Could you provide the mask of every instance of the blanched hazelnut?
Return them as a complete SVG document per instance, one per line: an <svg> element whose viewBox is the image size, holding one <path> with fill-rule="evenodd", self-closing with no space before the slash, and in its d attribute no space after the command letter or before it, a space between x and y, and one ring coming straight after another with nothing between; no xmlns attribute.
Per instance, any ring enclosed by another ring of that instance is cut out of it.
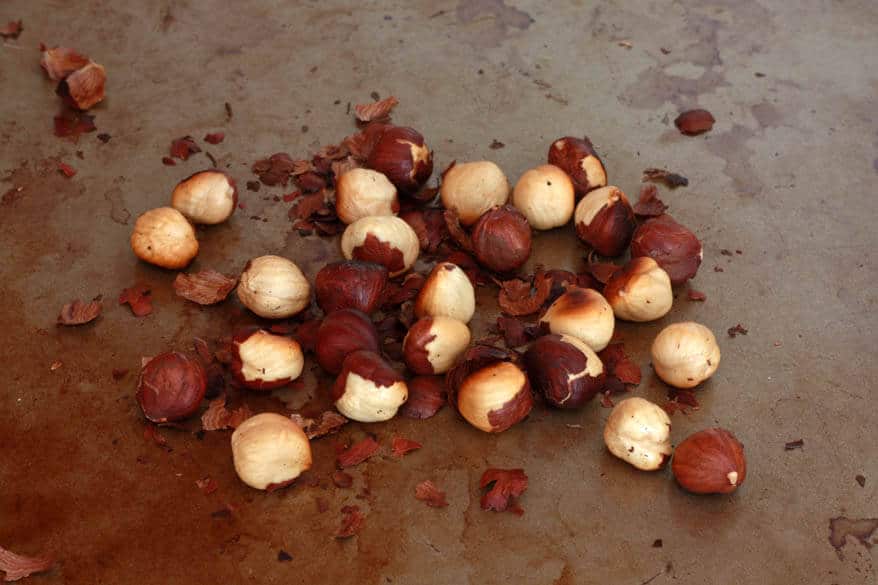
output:
<svg viewBox="0 0 878 585"><path fill-rule="evenodd" d="M378 422L392 419L408 396L407 386L401 375L397 372L378 354L370 351L357 351L348 355L344 362L343 368L332 389L332 397L339 412L348 418L360 422Z"/></svg>
<svg viewBox="0 0 878 585"><path fill-rule="evenodd" d="M136 397L143 412L148 420L158 423L171 422L185 419L197 411L205 395L207 379L204 369L198 360L186 354L177 352L167 352L154 357L145 364L139 376Z"/></svg>
<svg viewBox="0 0 878 585"><path fill-rule="evenodd" d="M304 358L299 342L286 336L275 335L263 330L241 332L233 337L232 358L231 370L236 379L245 387L258 390L268 390L286 385L300 376L304 365Z"/></svg>
<svg viewBox="0 0 878 585"><path fill-rule="evenodd" d="M534 229L547 230L567 224L573 215L575 201L573 183L565 172L556 166L549 164L539 166L524 173L513 190L513 203L524 215Z"/></svg>
<svg viewBox="0 0 878 585"><path fill-rule="evenodd" d="M237 293L242 304L261 317L275 319L290 317L305 309L310 304L310 286L304 275L295 263L283 257L272 255L266 255L249 261L240 277Z"/></svg>
<svg viewBox="0 0 878 585"><path fill-rule="evenodd" d="M405 362L411 371L419 375L443 374L451 368L456 360L466 349L469 344L471 337L470 331L466 324L456 319L442 316L428 317L420 319L411 326L403 342L403 351Z"/></svg>
<svg viewBox="0 0 878 585"><path fill-rule="evenodd" d="M393 126L386 126L381 131L381 136L375 144L367 160L366 166L384 174L403 194L413 194L428 180L433 170L433 164L432 153L425 143L424 138L421 134L412 128Z"/></svg>
<svg viewBox="0 0 878 585"><path fill-rule="evenodd" d="M632 397L618 403L611 412L604 429L604 441L610 452L617 457L639 469L649 471L660 469L672 452L670 437L671 422L666 412L659 406L642 398Z"/></svg>
<svg viewBox="0 0 878 585"><path fill-rule="evenodd" d="M181 269L188 265L197 254L199 247L193 227L179 211L170 207L162 207L147 211L137 219L130 240L131 247L138 258L155 265L169 269Z"/></svg>
<svg viewBox="0 0 878 585"><path fill-rule="evenodd" d="M221 223L227 220L234 212L238 196L235 181L225 172L213 170L206 170L194 174L180 182L175 188L172 195L172 206L194 223L212 225Z"/></svg>
<svg viewBox="0 0 878 585"><path fill-rule="evenodd" d="M396 188L385 175L377 171L363 168L356 168L342 174L336 185L336 211L340 220L346 224L350 224L365 217L395 215L399 210L399 205Z"/></svg>
<svg viewBox="0 0 878 585"><path fill-rule="evenodd" d="M635 217L632 206L622 191L615 186L607 186L589 192L576 207L574 218L577 236L600 254L606 256L619 256L626 250L636 226Z"/></svg>
<svg viewBox="0 0 878 585"><path fill-rule="evenodd" d="M679 484L687 491L698 494L726 494L735 491L746 479L746 463L743 446L731 432L721 428L705 429L691 435L678 445L674 453L671 468L674 476Z"/></svg>
<svg viewBox="0 0 878 585"><path fill-rule="evenodd" d="M445 172L440 189L441 202L445 208L455 210L462 225L471 226L488 210L496 206L502 206L508 201L510 189L505 173L494 163L487 160L467 163L457 163Z"/></svg>
<svg viewBox="0 0 878 585"><path fill-rule="evenodd" d="M318 272L315 279L316 299L319 306L326 313L349 308L358 310L368 314L376 310L383 302L382 295L388 280L388 271L384 266L374 263L354 261L344 261L327 264Z"/></svg>
<svg viewBox="0 0 878 585"><path fill-rule="evenodd" d="M530 381L535 391L544 395L549 403L560 408L579 408L591 399L603 389L605 378L604 367L599 357L587 344L572 336L551 334L540 337L532 343L524 355L524 364Z"/></svg>
<svg viewBox="0 0 878 585"><path fill-rule="evenodd" d="M541 323L546 323L552 333L569 335L577 338L584 342L596 352L603 350L609 343L613 335L615 319L612 308L603 296L595 290L576 287L571 287L555 300L541 319Z"/></svg>
<svg viewBox="0 0 878 585"><path fill-rule="evenodd" d="M571 179L575 188L577 196L581 197L593 189L606 186L607 182L607 177L605 169L591 142L588 138L581 139L567 136L553 142L548 152L548 162L559 167L567 173Z"/></svg>
<svg viewBox="0 0 878 585"><path fill-rule="evenodd" d="M379 352L379 338L375 327L371 320L363 313L354 309L343 309L329 314L325 317L318 330L315 352L317 361L326 372L333 374L341 372L345 358L354 351L363 350L374 352Z"/></svg>
<svg viewBox="0 0 878 585"><path fill-rule="evenodd" d="M299 425L289 418L276 413L261 413L249 418L239 425L232 435L231 444L235 470L242 481L251 487L262 490L270 490L287 485L312 466L312 455L309 441Z"/></svg>
<svg viewBox="0 0 878 585"><path fill-rule="evenodd" d="M415 315L420 318L427 316L446 316L467 323L471 320L475 312L475 292L472 284L465 272L455 264L448 262L441 262L435 266L421 288L415 302L414 309Z"/></svg>
<svg viewBox="0 0 878 585"><path fill-rule="evenodd" d="M679 388L692 388L711 377L716 371L720 362L720 349L712 332L706 326L693 322L681 322L668 325L658 335L651 346L652 363L657 375L669 385Z"/></svg>
<svg viewBox="0 0 878 585"><path fill-rule="evenodd" d="M347 226L341 238L341 249L345 258L381 264L386 267L392 277L407 271L417 260L420 249L420 243L414 230L403 220L394 216L374 216L360 219Z"/></svg>
<svg viewBox="0 0 878 585"><path fill-rule="evenodd" d="M673 285L682 284L696 275L703 257L702 245L694 233L666 214L649 220L639 226L633 235L631 243L631 257L649 256L654 259L668 274Z"/></svg>
<svg viewBox="0 0 878 585"><path fill-rule="evenodd" d="M510 362L500 361L479 369L467 376L456 390L456 401L459 412L471 425L483 431L497 433L504 431L525 418L530 413L533 403L529 381L520 367Z"/></svg>
<svg viewBox="0 0 878 585"><path fill-rule="evenodd" d="M673 293L669 275L650 257L640 257L633 259L624 267L613 274L605 286L603 294L611 306L617 318L637 322L653 321L664 316L670 311L673 301Z"/></svg>
<svg viewBox="0 0 878 585"><path fill-rule="evenodd" d="M478 261L491 270L499 272L506 272L518 269L529 259L532 247L532 235L529 223L520 211L511 205L493 208L484 213L474 226L471 238L474 252Z"/></svg>

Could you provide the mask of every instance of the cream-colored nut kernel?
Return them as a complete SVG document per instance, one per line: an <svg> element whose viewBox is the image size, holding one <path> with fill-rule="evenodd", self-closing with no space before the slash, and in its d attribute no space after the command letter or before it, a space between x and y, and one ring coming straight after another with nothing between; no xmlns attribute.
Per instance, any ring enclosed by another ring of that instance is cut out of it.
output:
<svg viewBox="0 0 878 585"><path fill-rule="evenodd" d="M246 386L261 389L268 389L281 386L299 377L303 371L304 357L299 342L286 336L274 335L264 330L258 331L235 338L234 347L233 374Z"/></svg>
<svg viewBox="0 0 878 585"><path fill-rule="evenodd" d="M288 259L272 255L267 255L250 260L241 276L236 292L242 304L261 317L276 319L289 317L298 313L310 304L310 285L298 266Z"/></svg>
<svg viewBox="0 0 878 585"><path fill-rule="evenodd" d="M290 418L274 413L261 413L246 420L232 433L231 444L235 469L241 481L254 488L263 490L273 486L279 486L290 482L312 466L312 458L310 444L302 429Z"/></svg>
<svg viewBox="0 0 878 585"><path fill-rule="evenodd" d="M527 171L520 178L513 191L513 203L525 216L532 227L539 230L547 230L567 224L573 215L575 200L574 187L568 175L561 169L553 165L546 164Z"/></svg>
<svg viewBox="0 0 878 585"><path fill-rule="evenodd" d="M235 183L227 174L221 171L207 170L196 173L180 182L175 188L172 195L172 206L194 223L211 225L221 223L227 220L234 211L237 200L237 193Z"/></svg>
<svg viewBox="0 0 878 585"><path fill-rule="evenodd" d="M457 406L460 413L471 425L485 432L496 432L504 430L519 420L502 420L512 415L503 413L507 411L513 412L517 410L513 406L516 400L525 400L530 404L531 399L528 381L523 371L517 366L509 362L500 362L474 372L465 379L458 390L457 397ZM521 394L522 389L526 389L527 397ZM526 410L531 410L529 405ZM492 416L497 417L492 421Z"/></svg>
<svg viewBox="0 0 878 585"><path fill-rule="evenodd" d="M420 318L427 316L445 316L467 323L471 320L475 312L475 292L472 284L465 272L455 264L447 262L436 264L419 292L414 308L415 315Z"/></svg>
<svg viewBox="0 0 878 585"><path fill-rule="evenodd" d="M625 267L613 274L604 288L604 296L612 307L617 318L637 322L646 322L659 319L669 312L673 303L673 292L669 275L652 258L645 256L632 259Z"/></svg>
<svg viewBox="0 0 878 585"><path fill-rule="evenodd" d="M341 175L336 186L336 211L340 220L346 224L350 224L365 217L376 216L388 216L395 215L399 209L399 205L396 188L384 174L370 169L360 168L355 168Z"/></svg>
<svg viewBox="0 0 878 585"><path fill-rule="evenodd" d="M357 260L382 264L387 268L391 276L399 275L410 269L417 259L420 251L420 243L417 235L408 223L396 216L372 216L362 218L347 226L341 238L341 247L344 257L349 260Z"/></svg>
<svg viewBox="0 0 878 585"><path fill-rule="evenodd" d="M388 386L379 385L371 380L351 371L341 374L345 376L343 395L335 402L336 409L346 417L352 420L366 423L386 421L392 419L396 414L400 406L407 400L408 394L407 386L404 381L396 381Z"/></svg>
<svg viewBox="0 0 878 585"><path fill-rule="evenodd" d="M711 377L716 371L720 362L720 349L712 332L706 326L693 322L681 322L669 325L660 332L652 344L651 352L653 365L657 375L664 381L672 386L685 389L694 387Z"/></svg>
<svg viewBox="0 0 878 585"><path fill-rule="evenodd" d="M403 353L406 364L414 373L422 375L443 374L450 370L459 356L467 349L471 339L471 334L467 325L459 320L443 316L426 317L413 324L403 342Z"/></svg>
<svg viewBox="0 0 878 585"><path fill-rule="evenodd" d="M510 190L509 182L501 169L490 160L465 163L457 163L443 175L440 194L444 208L456 210L461 225L472 226L488 210L495 206L502 206L507 202Z"/></svg>
<svg viewBox="0 0 878 585"><path fill-rule="evenodd" d="M639 469L648 471L660 469L672 452L670 440L671 421L667 414L660 406L638 397L634 397L619 402L611 412L604 429L604 441L610 452L617 457Z"/></svg>
<svg viewBox="0 0 878 585"><path fill-rule="evenodd" d="M555 300L543 316L541 322L547 323L552 333L563 334L578 338L597 352L603 350L609 343L613 335L615 321L612 308L603 296L595 290L576 287L571 287Z"/></svg>
<svg viewBox="0 0 878 585"><path fill-rule="evenodd" d="M199 245L192 226L182 213L171 207L161 207L144 212L136 221L129 243L137 257L152 264L169 269L180 269L186 267L198 253Z"/></svg>

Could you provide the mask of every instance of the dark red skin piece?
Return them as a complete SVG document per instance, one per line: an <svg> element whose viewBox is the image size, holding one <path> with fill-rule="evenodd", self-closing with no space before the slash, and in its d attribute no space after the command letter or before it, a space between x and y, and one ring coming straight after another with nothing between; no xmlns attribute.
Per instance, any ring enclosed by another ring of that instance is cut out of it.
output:
<svg viewBox="0 0 878 585"><path fill-rule="evenodd" d="M433 170L432 151L428 156L426 161L414 161L412 153L412 143L419 147L425 144L424 137L414 129L406 127L386 126L371 151L366 162L367 167L382 173L393 183L402 194L413 194L429 179Z"/></svg>
<svg viewBox="0 0 878 585"><path fill-rule="evenodd" d="M257 331L251 329L247 329L239 332L234 335L231 346L232 360L230 366L232 374L239 383L247 388L255 390L266 391L278 388L288 384L292 381L291 377L268 381L260 379L249 380L245 379L242 372L243 368L243 362L240 356L239 349L240 344L244 343L247 339Z"/></svg>
<svg viewBox="0 0 878 585"><path fill-rule="evenodd" d="M406 336L403 349L405 362L408 367L413 373L421 375L430 375L435 373L433 367L428 358L427 345L434 340L436 336L430 332L433 322L432 317L424 317L413 324Z"/></svg>
<svg viewBox="0 0 878 585"><path fill-rule="evenodd" d="M205 395L207 382L205 371L198 359L179 352L168 352L157 356L148 362L141 372L138 382L136 397L147 419L153 422L160 423L178 421L193 415L198 410Z"/></svg>
<svg viewBox="0 0 878 585"><path fill-rule="evenodd" d="M668 215L662 216L645 221L635 232L631 244L631 257L648 256L654 259L668 274L673 285L680 285L695 276L702 261L701 256L702 246L695 234Z"/></svg>
<svg viewBox="0 0 878 585"><path fill-rule="evenodd" d="M380 446L379 444L373 437L369 436L353 445L337 455L337 463L340 468L343 468L355 466L365 461L377 452Z"/></svg>
<svg viewBox="0 0 878 585"><path fill-rule="evenodd" d="M316 301L326 314L343 309L355 309L367 314L374 312L382 303L382 295L388 282L388 271L384 266L375 263L354 261L346 261L328 264L317 273L315 281Z"/></svg>
<svg viewBox="0 0 878 585"><path fill-rule="evenodd" d="M506 272L515 270L522 266L530 256L532 243L532 235L530 226L523 214L511 205L495 207L481 216L473 228L471 236L474 252L478 261L493 271Z"/></svg>
<svg viewBox="0 0 878 585"><path fill-rule="evenodd" d="M426 419L435 415L445 404L447 400L447 394L444 376L416 376L407 382L408 392L408 399L399 412L405 417L417 419Z"/></svg>
<svg viewBox="0 0 878 585"><path fill-rule="evenodd" d="M374 234L368 233L362 245L355 247L352 251L353 259L366 262L373 262L385 266L390 273L399 272L405 268L404 257L402 251L386 242L381 241Z"/></svg>
<svg viewBox="0 0 878 585"><path fill-rule="evenodd" d="M589 358L575 346L562 340L562 336L553 334L538 338L530 347L524 356L524 362L528 377L535 390L543 395L550 404L560 408L571 409L580 408L602 391L605 377L605 372L596 377L585 375L568 383L568 378L585 370Z"/></svg>
<svg viewBox="0 0 878 585"><path fill-rule="evenodd" d="M359 350L366 350L370 352L379 352L380 341L375 327L371 320L363 313L354 309L343 309L329 314L323 321L318 331L315 352L318 363L327 373L336 374L342 372L343 364L348 355Z"/></svg>
<svg viewBox="0 0 878 585"><path fill-rule="evenodd" d="M480 480L480 489L490 488L488 492L481 498L481 509L501 512L508 509L520 515L524 512L515 504L515 498L520 497L528 488L528 478L522 469L487 469Z"/></svg>
<svg viewBox="0 0 878 585"><path fill-rule="evenodd" d="M334 403L344 395L347 378L350 373L355 373L361 377L370 380L377 386L388 387L398 382L404 381L403 377L395 370L377 353L361 349L350 354L345 358L342 370L333 386L331 396Z"/></svg>
<svg viewBox="0 0 878 585"><path fill-rule="evenodd" d="M704 109L693 109L681 113L674 121L675 124L679 131L685 135L694 136L711 130L715 122L714 118L710 112Z"/></svg>

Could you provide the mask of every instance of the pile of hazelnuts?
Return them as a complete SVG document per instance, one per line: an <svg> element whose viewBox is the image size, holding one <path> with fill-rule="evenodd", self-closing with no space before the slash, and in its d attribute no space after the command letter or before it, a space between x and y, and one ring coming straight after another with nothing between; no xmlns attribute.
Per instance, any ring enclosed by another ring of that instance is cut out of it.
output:
<svg viewBox="0 0 878 585"><path fill-rule="evenodd" d="M607 374L598 354L612 339L616 319L641 323L661 319L672 309L673 288L694 276L701 262L702 245L692 232L665 215L639 223L624 192L608 183L604 166L590 141L566 136L550 145L547 164L525 171L513 189L497 164L486 161L455 163L443 173L439 194L442 207L452 212L471 242L472 255L488 270L507 275L522 267L531 254L532 231L559 228L573 221L577 237L599 255L617 258L630 248L632 259L612 275L602 293L570 284L539 318L543 333L523 353L471 343L470 321L477 310L473 285L461 266L445 261L435 264L414 301L414 321L402 343L405 366L414 377L445 375L450 402L467 422L484 432L502 432L524 419L532 409L534 391L556 408L580 408L603 390ZM336 179L334 204L338 218L346 225L339 247L345 260L328 264L316 276L313 293L325 316L318 330L315 357L322 370L337 377L330 394L338 411L350 420L368 423L390 420L409 397L409 380L381 355L379 335L370 315L383 306L388 280L401 277L413 267L422 248L417 232L398 214L400 197L416 195L433 172L432 154L419 133L409 128L386 126L362 168L351 169ZM224 172L208 169L183 180L175 189L170 206L148 211L138 218L131 239L132 250L143 260L172 270L186 267L199 250L191 223L217 224L231 216L238 200L234 180ZM232 433L232 451L237 475L251 487L265 489L289 483L312 464L309 440L293 419L266 412L249 418ZM745 480L746 469L742 444L728 431L711 428L688 437L676 449L671 470L682 487L696 493L730 493ZM672 454L670 418L663 408L640 397L619 401L607 420L603 437L610 453L642 470L658 470ZM169 423L195 414L204 396L206 377L197 360L172 352L153 359L142 369L137 397L148 420ZM287 258L271 255L250 259L240 277L236 295L245 307L265 319L291 318L311 306L312 286L297 265ZM713 333L700 323L682 322L664 327L651 346L652 365L660 379L677 388L693 388L712 376L720 364L720 351ZM232 374L243 387L264 391L285 385L302 375L305 359L297 340L260 329L234 336ZM187 360L187 375L173 375L171 365Z"/></svg>

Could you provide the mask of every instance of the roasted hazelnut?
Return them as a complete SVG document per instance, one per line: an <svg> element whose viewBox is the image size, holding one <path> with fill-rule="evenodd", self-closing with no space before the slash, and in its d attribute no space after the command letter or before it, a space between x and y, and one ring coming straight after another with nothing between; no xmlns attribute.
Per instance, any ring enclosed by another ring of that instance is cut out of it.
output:
<svg viewBox="0 0 878 585"><path fill-rule="evenodd" d="M672 452L670 440L671 421L666 412L659 406L642 398L632 397L619 402L613 409L604 427L604 441L610 452L617 457L639 469L648 471L660 469Z"/></svg>
<svg viewBox="0 0 878 585"><path fill-rule="evenodd" d="M180 182L175 188L172 195L172 206L194 223L212 225L224 222L231 216L235 209L238 197L235 181L223 171L205 170L194 174Z"/></svg>
<svg viewBox="0 0 878 585"><path fill-rule="evenodd" d="M347 226L341 238L341 249L345 258L381 264L387 268L391 277L404 273L414 264L418 257L420 249L420 243L414 230L403 220L394 216L374 216L360 219Z"/></svg>
<svg viewBox="0 0 878 585"><path fill-rule="evenodd" d="M613 273L604 288L603 294L613 309L616 317L627 321L642 322L652 321L663 317L670 311L673 301L673 293L669 276L654 260L648 257L633 258L625 267Z"/></svg>
<svg viewBox="0 0 878 585"><path fill-rule="evenodd" d="M587 137L583 139L567 136L554 141L550 147L548 154L548 163L557 166L567 173L572 181L578 197L582 197L588 192L597 188L607 186L607 177L605 169L591 142Z"/></svg>
<svg viewBox="0 0 878 585"><path fill-rule="evenodd" d="M379 338L375 327L371 320L363 313L354 309L343 309L329 314L325 317L318 330L315 352L318 363L327 373L336 374L341 372L344 360L350 354L358 350L379 351Z"/></svg>
<svg viewBox="0 0 878 585"><path fill-rule="evenodd" d="M664 215L651 219L640 225L634 233L631 243L631 258L648 256L654 259L668 274L673 285L680 285L695 276L702 260L703 254L702 246L695 234L669 216Z"/></svg>
<svg viewBox="0 0 878 585"><path fill-rule="evenodd" d="M409 127L387 126L376 143L369 156L366 163L367 167L384 174L396 187L402 194L413 194L428 180L433 170L432 153L425 143L423 135Z"/></svg>
<svg viewBox="0 0 878 585"><path fill-rule="evenodd" d="M575 202L573 184L567 174L557 166L546 164L527 171L521 176L513 191L513 203L526 217L531 227L538 230L547 230L567 224L573 215Z"/></svg>
<svg viewBox="0 0 878 585"><path fill-rule="evenodd" d="M420 375L443 374L449 370L457 359L466 349L469 344L471 337L470 331L466 324L456 319L443 316L429 316L420 319L411 326L403 342L403 351L405 363L412 372Z"/></svg>
<svg viewBox="0 0 878 585"><path fill-rule="evenodd" d="M421 288L415 302L414 313L417 317L422 318L428 316L446 316L468 324L475 312L475 292L472 284L465 272L455 264L448 262L441 262L435 266Z"/></svg>
<svg viewBox="0 0 878 585"><path fill-rule="evenodd" d="M688 437L676 447L671 466L672 472L678 483L686 490L696 494L726 494L735 491L746 479L746 463L743 446L731 432L720 428L713 428L694 433Z"/></svg>
<svg viewBox="0 0 878 585"><path fill-rule="evenodd" d="M77 109L85 111L91 108L103 100L105 96L106 73L104 67L90 60L86 65L78 69L65 78L59 85L58 92L63 96L68 96Z"/></svg>
<svg viewBox="0 0 878 585"><path fill-rule="evenodd" d="M299 425L289 418L279 414L266 412L250 417L237 427L230 438L235 470L242 481L251 487L262 490L270 490L287 485L312 466L312 456L309 440Z"/></svg>
<svg viewBox="0 0 878 585"><path fill-rule="evenodd" d="M206 374L200 362L187 354L176 352L167 352L154 357L145 364L139 376L136 394L136 398L144 414L148 420L158 423L172 422L187 418L197 411L206 393Z"/></svg>
<svg viewBox="0 0 878 585"><path fill-rule="evenodd" d="M541 323L546 323L551 333L570 335L579 339L584 342L596 352L603 350L609 343L613 334L615 321L612 308L603 296L595 290L576 287L570 287L552 303L541 319Z"/></svg>
<svg viewBox="0 0 878 585"><path fill-rule="evenodd" d="M692 388L711 377L716 371L720 362L720 349L712 332L706 326L693 322L682 322L672 324L664 328L655 339L651 348L652 363L657 375L669 385L679 388Z"/></svg>
<svg viewBox="0 0 878 585"><path fill-rule="evenodd" d="M530 225L522 213L510 204L505 206L493 208L483 214L472 230L472 240L474 252L478 261L491 270L499 272L506 272L518 269L527 261L531 253L532 237Z"/></svg>
<svg viewBox="0 0 878 585"><path fill-rule="evenodd" d="M343 368L332 389L332 398L338 411L347 418L360 422L378 422L388 420L395 416L400 406L406 401L408 394L407 386L401 375L397 372L378 354L370 351L361 350L348 355L344 362Z"/></svg>
<svg viewBox="0 0 878 585"><path fill-rule="evenodd" d="M456 211L461 225L472 226L487 211L493 207L504 205L508 200L510 189L505 173L494 163L487 160L467 163L456 163L444 173L440 190L443 207Z"/></svg>
<svg viewBox="0 0 878 585"><path fill-rule="evenodd" d="M467 376L456 390L456 402L459 413L472 425L482 431L497 433L504 431L525 418L532 408L533 400L528 379L520 367L511 362L499 361L475 371Z"/></svg>
<svg viewBox="0 0 878 585"><path fill-rule="evenodd" d="M627 198L621 190L613 186L607 186L590 191L577 205L574 217L577 236L600 254L606 256L618 256L625 252L636 226L633 209Z"/></svg>
<svg viewBox="0 0 878 585"><path fill-rule="evenodd" d="M524 355L524 364L529 379L535 391L544 395L549 403L560 408L579 408L591 399L603 389L605 378L604 366L595 352L582 341L572 336L551 334L543 336L534 341Z"/></svg>
<svg viewBox="0 0 878 585"><path fill-rule="evenodd" d="M170 207L161 207L144 212L136 221L130 240L131 246L136 256L142 260L166 269L180 269L186 267L198 253L199 245L192 225L179 211Z"/></svg>
<svg viewBox="0 0 878 585"><path fill-rule="evenodd" d="M334 311L350 308L369 314L376 310L383 302L382 295L388 279L388 271L384 266L374 263L354 261L344 261L328 264L317 273L315 281L316 299L321 309L328 314Z"/></svg>
<svg viewBox="0 0 878 585"><path fill-rule="evenodd" d="M240 332L233 337L231 370L237 381L247 388L258 390L269 390L283 386L301 376L304 364L304 357L299 343L290 337L275 335L263 330Z"/></svg>
<svg viewBox="0 0 878 585"><path fill-rule="evenodd" d="M336 211L339 218L344 224L350 224L365 217L395 215L399 210L399 205L396 188L385 175L377 171L363 168L355 168L344 173L338 180L336 186Z"/></svg>
<svg viewBox="0 0 878 585"><path fill-rule="evenodd" d="M290 317L305 309L310 304L310 286L304 275L295 263L283 257L272 255L267 255L250 260L241 275L237 289L238 296L242 304L261 317L275 319Z"/></svg>

